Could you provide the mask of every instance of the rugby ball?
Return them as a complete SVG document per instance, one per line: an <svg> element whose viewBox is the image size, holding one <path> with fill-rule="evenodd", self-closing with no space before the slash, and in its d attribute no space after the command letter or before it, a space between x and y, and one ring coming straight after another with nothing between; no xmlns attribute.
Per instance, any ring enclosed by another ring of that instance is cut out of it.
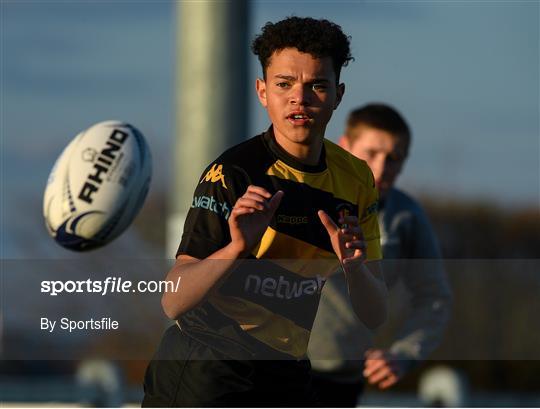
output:
<svg viewBox="0 0 540 409"><path fill-rule="evenodd" d="M49 176L44 194L43 209L46 227L49 233L57 243L66 248L77 251L83 251L103 246L121 234L133 220L142 206L148 192L151 178L151 157L149 148L142 133L130 124L118 121L105 121L94 125L77 135L63 151L56 161Z"/></svg>

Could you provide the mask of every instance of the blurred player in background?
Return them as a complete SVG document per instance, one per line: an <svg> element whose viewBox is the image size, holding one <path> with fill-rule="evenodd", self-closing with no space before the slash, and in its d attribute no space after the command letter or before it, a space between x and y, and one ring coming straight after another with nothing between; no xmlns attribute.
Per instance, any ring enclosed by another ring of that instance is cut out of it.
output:
<svg viewBox="0 0 540 409"><path fill-rule="evenodd" d="M351 309L346 284L342 274L335 274L326 282L309 345L309 351L314 372L314 379L320 398L326 406L356 407L366 381L380 389L387 389L396 383L418 362L426 358L439 344L450 314L451 292L442 266L439 246L429 221L419 204L405 193L395 188L394 184L402 169L408 155L411 137L408 125L399 113L389 106L381 104L370 104L350 112L345 132L338 144L356 156L366 161L372 170L379 193L379 219L384 263L384 276L389 289L401 279L410 295L411 309L399 335L388 350L371 346L372 333L356 319ZM426 260L412 262L408 267L400 259L422 259Z"/></svg>

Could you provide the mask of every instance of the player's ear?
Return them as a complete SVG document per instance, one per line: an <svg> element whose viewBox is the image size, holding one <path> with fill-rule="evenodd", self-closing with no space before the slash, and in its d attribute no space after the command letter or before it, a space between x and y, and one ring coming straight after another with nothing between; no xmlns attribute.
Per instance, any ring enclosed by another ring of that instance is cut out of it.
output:
<svg viewBox="0 0 540 409"><path fill-rule="evenodd" d="M266 84L264 80L260 78L256 78L256 92L259 100L263 107L267 108L266 89Z"/></svg>
<svg viewBox="0 0 540 409"><path fill-rule="evenodd" d="M338 107L343 97L345 90L345 85L346 84L342 83L337 86L336 95L336 101L334 106L334 110Z"/></svg>

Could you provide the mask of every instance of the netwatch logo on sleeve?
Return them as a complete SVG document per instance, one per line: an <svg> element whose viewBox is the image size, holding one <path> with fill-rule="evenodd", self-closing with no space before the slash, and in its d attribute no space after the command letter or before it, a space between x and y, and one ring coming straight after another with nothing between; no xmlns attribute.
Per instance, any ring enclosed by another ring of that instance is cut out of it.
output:
<svg viewBox="0 0 540 409"><path fill-rule="evenodd" d="M214 197L202 196L194 196L192 204L191 203L191 208L200 208L211 211L225 218L225 220L228 220L230 213L230 208L227 202L218 202Z"/></svg>

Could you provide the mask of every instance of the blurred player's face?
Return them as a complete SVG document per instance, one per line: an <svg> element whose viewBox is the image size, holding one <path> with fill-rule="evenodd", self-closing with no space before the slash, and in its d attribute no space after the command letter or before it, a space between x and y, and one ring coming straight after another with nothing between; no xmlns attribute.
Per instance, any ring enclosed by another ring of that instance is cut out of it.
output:
<svg viewBox="0 0 540 409"><path fill-rule="evenodd" d="M402 169L406 156L406 145L402 138L396 138L391 133L375 128L364 125L360 125L348 130L353 141L351 144L348 139L344 138L340 139L340 145L358 158L365 160L371 169L373 173L380 197L384 198L389 189L393 186Z"/></svg>
<svg viewBox="0 0 540 409"><path fill-rule="evenodd" d="M309 54L300 52L295 48L287 48L273 54L266 72L266 80L257 79L257 92L260 102L267 110L271 121L274 127L274 132L277 140L285 149L296 144L311 145L317 140L322 141L327 124L340 101L344 90L344 85L337 85L331 57L316 58Z"/></svg>

